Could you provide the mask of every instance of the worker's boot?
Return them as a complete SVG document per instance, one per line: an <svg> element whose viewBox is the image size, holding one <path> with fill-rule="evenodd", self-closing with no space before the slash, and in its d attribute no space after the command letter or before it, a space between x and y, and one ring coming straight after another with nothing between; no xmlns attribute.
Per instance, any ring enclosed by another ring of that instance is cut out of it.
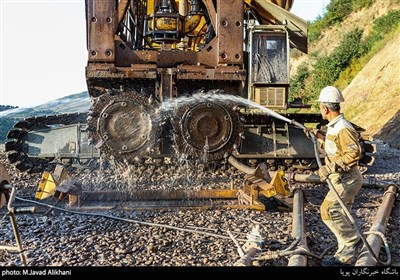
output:
<svg viewBox="0 0 400 280"><path fill-rule="evenodd" d="M342 262L348 264L354 264L356 261L359 254L361 250L363 245L363 242L360 238L359 240L355 245L351 246L344 246L343 249L335 254L335 258L336 258Z"/></svg>
<svg viewBox="0 0 400 280"><path fill-rule="evenodd" d="M340 260L335 257L331 257L333 256L326 258L325 258L321 261L321 265L324 266L345 266L345 267L353 265L350 263L344 263L340 261Z"/></svg>

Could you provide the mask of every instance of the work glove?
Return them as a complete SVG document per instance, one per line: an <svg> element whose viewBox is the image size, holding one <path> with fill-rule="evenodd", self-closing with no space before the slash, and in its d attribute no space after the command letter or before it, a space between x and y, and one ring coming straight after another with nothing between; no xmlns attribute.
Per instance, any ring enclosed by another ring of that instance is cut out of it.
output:
<svg viewBox="0 0 400 280"><path fill-rule="evenodd" d="M342 160L339 160L335 162L335 163L337 167L337 169L339 172L344 171L346 172L350 170L350 167L348 165L344 164Z"/></svg>
<svg viewBox="0 0 400 280"><path fill-rule="evenodd" d="M316 128L306 128L303 130L306 136L306 137L310 139L311 137L310 133L311 135L311 133L315 135L315 137L318 132L318 129Z"/></svg>
<svg viewBox="0 0 400 280"><path fill-rule="evenodd" d="M318 173L318 174L320 178L321 182L325 182L328 178L328 176L334 172L335 172L335 164L333 163L329 163L331 164L324 165L319 168Z"/></svg>

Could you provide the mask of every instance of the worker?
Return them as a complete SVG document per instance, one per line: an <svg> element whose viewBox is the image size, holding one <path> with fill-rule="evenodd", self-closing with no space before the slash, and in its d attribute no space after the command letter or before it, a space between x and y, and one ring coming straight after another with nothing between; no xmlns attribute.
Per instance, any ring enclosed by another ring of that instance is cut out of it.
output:
<svg viewBox="0 0 400 280"><path fill-rule="evenodd" d="M355 195L361 190L363 180L362 175L358 167L358 161L361 155L361 148L358 139L358 133L354 128L350 122L346 120L340 110L340 103L344 101L343 95L338 88L331 86L327 86L321 90L320 95L318 100L321 114L324 119L328 120L327 129L325 137L320 133L317 133L317 138L323 139L322 146L326 153L325 160L325 164L319 168L318 173L322 182L325 182L328 178L350 212L351 210ZM323 259L322 264L328 266L349 265L354 264L358 256L358 252L361 248L362 242L356 230L345 213L332 191L329 191L321 205L320 210L322 220L335 235L338 243L338 249L334 257Z"/></svg>

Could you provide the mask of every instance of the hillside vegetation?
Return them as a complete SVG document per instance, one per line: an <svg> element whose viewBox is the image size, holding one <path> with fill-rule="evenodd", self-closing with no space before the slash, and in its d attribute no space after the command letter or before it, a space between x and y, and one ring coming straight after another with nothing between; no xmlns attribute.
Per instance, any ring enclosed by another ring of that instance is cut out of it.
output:
<svg viewBox="0 0 400 280"><path fill-rule="evenodd" d="M342 104L342 108L347 118L364 128L374 136L395 147L400 148L400 133L397 128L400 124L400 48L400 1L360 0L349 1L337 0L332 0L327 9L327 13L309 25L310 37L309 55L294 54L292 61L291 98L299 97L310 103L317 99L321 89L327 85L334 85L342 90L346 101Z"/></svg>
<svg viewBox="0 0 400 280"><path fill-rule="evenodd" d="M0 105L0 112L12 109L19 108L14 106L9 105Z"/></svg>

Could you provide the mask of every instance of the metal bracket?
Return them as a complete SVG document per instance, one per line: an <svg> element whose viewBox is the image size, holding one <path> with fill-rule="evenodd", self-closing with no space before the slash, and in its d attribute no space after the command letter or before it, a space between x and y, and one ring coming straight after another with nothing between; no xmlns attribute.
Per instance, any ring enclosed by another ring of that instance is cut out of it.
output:
<svg viewBox="0 0 400 280"><path fill-rule="evenodd" d="M285 175L284 171L279 171L275 173L270 183L268 183L262 173L256 171L254 175L246 175L245 177L243 189L238 191L239 203L243 204L248 205L252 208L263 211L265 210L265 205L259 200L259 196L262 195L268 198L273 197L282 202L286 205L290 207L290 203L288 203L286 197L290 195L290 191L288 187L288 182L284 176Z"/></svg>
<svg viewBox="0 0 400 280"><path fill-rule="evenodd" d="M67 194L69 199L69 205L80 205L80 198L82 194L82 189L75 178L70 175L65 168L61 165L57 165L53 173L44 172L37 191L35 197L40 200L53 196L60 200L64 198Z"/></svg>

